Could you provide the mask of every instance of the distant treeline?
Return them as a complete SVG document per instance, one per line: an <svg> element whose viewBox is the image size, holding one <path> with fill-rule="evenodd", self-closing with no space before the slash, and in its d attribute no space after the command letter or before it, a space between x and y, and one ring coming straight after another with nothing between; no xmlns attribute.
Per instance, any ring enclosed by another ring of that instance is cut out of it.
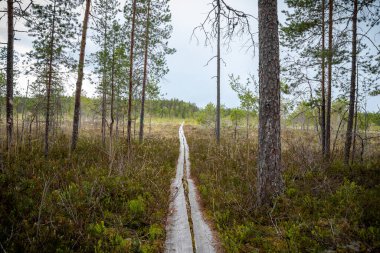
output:
<svg viewBox="0 0 380 253"><path fill-rule="evenodd" d="M192 118L196 117L196 113L200 111L200 109L196 104L176 99L159 99L155 100L146 100L146 110L149 115L153 117L168 118ZM37 110L44 105L44 98L38 97L15 97L14 101L16 116L26 118L37 117L35 118L43 117L43 110ZM95 119L99 117L101 108L101 98L96 98L82 97L81 117L88 119ZM68 96L62 96L54 102L57 104L56 108L55 115L66 120L68 116L70 121L74 111L74 97ZM138 118L140 109L140 102L136 100L134 107L134 119ZM5 106L0 106L0 116L1 120L5 120ZM120 110L118 114L121 117L125 110ZM5 103L5 98L1 98L1 104ZM121 104L127 101L117 101Z"/></svg>

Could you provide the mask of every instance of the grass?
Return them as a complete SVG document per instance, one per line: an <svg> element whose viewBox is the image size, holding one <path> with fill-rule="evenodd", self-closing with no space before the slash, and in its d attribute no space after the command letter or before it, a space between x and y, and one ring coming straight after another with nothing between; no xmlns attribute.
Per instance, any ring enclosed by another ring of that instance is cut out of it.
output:
<svg viewBox="0 0 380 253"><path fill-rule="evenodd" d="M176 118L169 121L154 118L150 134L147 125L145 142L141 145L133 143L131 159L127 159L127 149L123 137L116 140L112 149L101 145L98 126L84 127L75 153L69 154L69 133L64 131L54 137L49 159L43 157L43 144L40 137L33 137L30 145L26 142L13 150L11 156L3 155L0 165L0 248L9 252L163 252L165 239L165 225L169 203L170 180L174 177L178 151L178 125L184 121ZM357 155L357 162L349 169L342 164L342 142L339 136L331 165L320 160L318 141L313 132L290 129L284 130L282 138L284 178L286 189L270 209L256 207L256 189L257 143L256 130L252 129L250 139L245 140L245 128L240 128L237 140L233 139L233 128L224 128L220 147L215 144L213 129L186 121L185 132L189 144L192 171L204 204L206 214L215 225L225 252L321 252L330 250L338 252L376 252L380 250L380 219L378 213L380 206L380 147L378 139L370 139L366 144L362 163Z"/></svg>
<svg viewBox="0 0 380 253"><path fill-rule="evenodd" d="M125 140L121 139L117 142L111 157L108 148L102 148L99 136L87 137L86 133L81 137L76 152L68 154L69 138L63 135L56 137L48 160L44 159L42 152L42 143L38 141L32 142L31 146L24 146L17 149L14 155L4 158L0 176L0 239L1 247L8 252L162 252L164 247L166 214L169 204L170 179L174 177L176 161L178 156L177 125L166 125L162 131L162 135L151 136L141 145L133 144L131 159L127 160Z"/></svg>
<svg viewBox="0 0 380 253"><path fill-rule="evenodd" d="M250 140L223 138L218 148L211 130L195 126L189 126L184 129L189 143L193 174L198 182L198 186L207 214L216 225L223 246L226 252L320 252L328 250L339 252L376 252L380 250L380 219L378 213L380 206L380 169L379 142L368 143L364 163L356 163L350 168L346 168L341 161L342 150L335 150L335 159L330 165L322 166L316 138L312 133L292 130L284 131L282 138L283 146L283 174L286 185L285 193L277 199L273 207L269 209L256 208L256 174L257 138L252 135ZM226 136L233 135L225 129Z"/></svg>

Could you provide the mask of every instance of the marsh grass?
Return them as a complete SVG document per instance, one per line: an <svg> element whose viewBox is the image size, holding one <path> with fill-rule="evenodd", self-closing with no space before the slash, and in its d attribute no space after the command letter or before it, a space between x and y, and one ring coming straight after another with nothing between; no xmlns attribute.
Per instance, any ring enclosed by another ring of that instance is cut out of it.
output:
<svg viewBox="0 0 380 253"><path fill-rule="evenodd" d="M278 197L271 208L258 208L255 203L256 185L257 138L253 132L248 141L243 138L232 140L232 129L224 129L225 137L218 148L215 142L213 133L209 129L197 126L186 126L185 131L189 144L192 174L196 178L201 196L204 202L207 215L214 221L223 246L226 252L318 252L329 250L340 252L376 252L380 250L380 221L378 213L380 209L380 162L379 141L374 140L366 144L365 161L358 161L350 168L343 166L341 144L337 145L331 164L323 161L320 156L317 135L306 131L286 130L282 134L283 150L283 175L286 186L284 194Z"/></svg>
<svg viewBox="0 0 380 253"><path fill-rule="evenodd" d="M108 147L103 147L96 133L86 133L81 136L77 150L69 154L69 135L60 135L55 138L48 160L43 157L41 141L37 140L28 145L17 147L13 155L3 157L3 164L0 175L0 239L1 247L8 252L162 252L164 247L166 214L169 204L170 181L174 176L176 162L178 155L177 125L166 125L161 135L152 135L141 145L133 143L131 159L127 159L127 147L123 138L115 141L112 156Z"/></svg>

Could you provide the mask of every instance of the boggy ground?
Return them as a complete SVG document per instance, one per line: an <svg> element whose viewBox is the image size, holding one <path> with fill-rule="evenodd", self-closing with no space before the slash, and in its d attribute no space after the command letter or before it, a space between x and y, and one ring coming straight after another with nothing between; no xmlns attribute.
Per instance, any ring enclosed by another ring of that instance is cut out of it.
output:
<svg viewBox="0 0 380 253"><path fill-rule="evenodd" d="M68 151L69 145L69 135L60 135L55 138L49 158L44 159L42 142L33 138L30 147L27 142L15 149L15 154L8 157L4 151L0 175L0 251L13 252L163 252L165 239L165 226L169 202L170 181L174 176L179 147L177 134L178 124L156 125L155 133L149 136L142 145L134 144L130 160L127 159L125 139L121 138L114 143L114 150L110 153L108 146L103 149L98 131L91 133L82 133L77 150L70 156Z"/></svg>
<svg viewBox="0 0 380 253"><path fill-rule="evenodd" d="M269 209L260 209L255 206L256 178L257 140L253 130L248 142L242 130L240 134L241 138L235 141L228 129L224 129L224 136L219 147L215 143L212 129L196 126L186 126L185 129L191 153L192 174L197 181L199 190L205 206L207 216L213 220L219 233L222 245L226 252L319 252L323 251L336 252L380 252L380 246L380 165L379 139L367 144L363 162L358 161L350 168L344 166L340 158L342 154L342 143L337 143L334 153L334 160L329 164L323 165L319 151L315 133L296 130L283 131L282 139L283 147L283 175L286 186L284 194L276 200L274 206Z"/></svg>

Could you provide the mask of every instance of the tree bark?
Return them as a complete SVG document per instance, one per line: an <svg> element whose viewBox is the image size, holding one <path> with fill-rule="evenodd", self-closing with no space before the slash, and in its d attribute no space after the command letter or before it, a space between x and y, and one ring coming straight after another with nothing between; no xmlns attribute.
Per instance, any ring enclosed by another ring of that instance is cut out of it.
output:
<svg viewBox="0 0 380 253"><path fill-rule="evenodd" d="M149 41L150 11L150 4L151 4L150 0L148 1L147 18L146 24L145 41L145 45L144 66L144 73L141 100L140 122L139 141L141 143L143 142L144 134L144 127L145 107L145 98L147 78L147 73L148 55Z"/></svg>
<svg viewBox="0 0 380 253"><path fill-rule="evenodd" d="M81 105L81 93L84 74L84 66L85 54L86 42L88 23L90 11L91 0L86 0L86 6L84 20L83 22L82 35L80 51L78 71L78 77L76 85L75 102L74 114L73 119L73 125L72 138L71 149L72 151L76 149L78 138L79 124Z"/></svg>
<svg viewBox="0 0 380 253"><path fill-rule="evenodd" d="M128 112L127 119L128 123L127 128L127 136L128 152L130 151L131 143L131 134L132 120L131 116L132 110L133 80L133 67L134 47L135 26L136 12L136 0L133 0L132 15L132 21L131 38L130 59L129 81L129 87Z"/></svg>
<svg viewBox="0 0 380 253"><path fill-rule="evenodd" d="M106 138L106 102L107 98L106 89L106 84L107 64L106 54L107 50L107 25L105 25L104 38L104 48L103 48L105 56L103 67L103 78L102 83L103 81L102 90L102 130L101 128L102 136L102 142L103 146L105 146ZM107 20L107 15L105 19Z"/></svg>
<svg viewBox="0 0 380 253"><path fill-rule="evenodd" d="M352 152L351 163L353 163L355 159L356 147L356 142L357 128L358 118L357 120L358 113L358 109L359 91L359 80L358 75L359 77L358 68L359 64L357 61L357 64L356 69L357 67L356 74L356 93L355 106L354 125L353 137Z"/></svg>
<svg viewBox="0 0 380 253"><path fill-rule="evenodd" d="M326 151L326 108L325 87L325 0L322 0L322 51L321 58L322 56L321 76L322 74L321 81L321 114L320 118L321 134L322 154L324 158Z"/></svg>
<svg viewBox="0 0 380 253"><path fill-rule="evenodd" d="M358 4L358 0L354 0L354 7L352 21L352 58L351 81L350 93L349 108L349 112L347 126L346 137L344 157L344 161L345 165L349 164L351 145L352 147L352 133L354 121L355 108L356 80L356 71L357 49L357 22Z"/></svg>
<svg viewBox="0 0 380 253"><path fill-rule="evenodd" d="M330 155L331 130L331 101L332 79L332 68L333 46L333 0L329 0L329 22L328 43L328 77L327 98L326 126L325 149L325 156L328 158Z"/></svg>
<svg viewBox="0 0 380 253"><path fill-rule="evenodd" d="M220 114L220 89L221 81L220 77L221 71L221 54L220 50L221 44L221 25L220 21L221 11L221 7L220 0L218 0L217 3L217 94L216 115L216 138L218 145L220 142L220 127L221 123Z"/></svg>
<svg viewBox="0 0 380 253"><path fill-rule="evenodd" d="M13 78L14 72L13 74L14 54L14 11L13 0L7 0L8 25L8 32L7 55L7 82L6 87L7 91L6 106L6 111L7 133L7 149L8 151L11 147L13 139Z"/></svg>
<svg viewBox="0 0 380 253"><path fill-rule="evenodd" d="M51 95L52 78L53 66L53 61L54 39L55 34L56 8L56 1L54 1L53 13L52 22L52 26L51 39L49 47L49 60L48 65L49 63L47 90L46 89L47 95L46 114L45 123L45 146L44 153L45 157L47 157L49 152L49 143L50 121L50 117Z"/></svg>
<svg viewBox="0 0 380 253"><path fill-rule="evenodd" d="M280 123L280 85L279 44L278 27L277 4L277 0L259 0L258 6L259 14L259 92L260 97L259 101L260 105L259 110L259 155L257 176L258 180L257 188L258 194L258 205L270 205L274 197L280 194L283 190L284 185L281 174L281 143L280 134L281 130Z"/></svg>
<svg viewBox="0 0 380 253"><path fill-rule="evenodd" d="M114 40L112 52L111 79L111 92L110 111L110 115L111 119L110 126L110 146L112 150L113 134L113 128L115 120L114 117L114 109L115 91L115 85L114 81L115 69L115 42Z"/></svg>

